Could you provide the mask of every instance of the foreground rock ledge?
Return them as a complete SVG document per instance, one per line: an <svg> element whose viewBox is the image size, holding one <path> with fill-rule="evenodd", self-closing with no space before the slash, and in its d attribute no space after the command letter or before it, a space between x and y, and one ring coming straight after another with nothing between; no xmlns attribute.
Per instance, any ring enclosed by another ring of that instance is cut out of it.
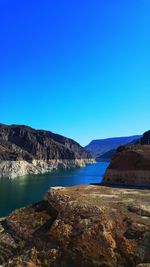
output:
<svg viewBox="0 0 150 267"><path fill-rule="evenodd" d="M1 222L0 245L0 259L2 266L26 266L30 267L63 266L69 267L73 266L78 267L87 266L112 267L149 266L150 260L150 209L149 204L150 194L150 190L144 190L111 188L102 186L83 185L74 187L50 189L45 196L45 200L33 205L16 211Z"/></svg>

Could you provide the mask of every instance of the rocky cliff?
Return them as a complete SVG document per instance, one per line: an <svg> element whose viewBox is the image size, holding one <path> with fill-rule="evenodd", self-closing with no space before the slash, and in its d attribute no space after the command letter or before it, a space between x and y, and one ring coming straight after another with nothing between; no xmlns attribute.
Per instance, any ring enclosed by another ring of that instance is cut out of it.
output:
<svg viewBox="0 0 150 267"><path fill-rule="evenodd" d="M22 125L12 125L8 126L0 123L0 177L12 177L19 176L32 173L42 173L47 171L51 171L52 169L73 167L78 166L82 166L93 161L89 153L86 152L78 143L73 140L57 134L55 134L49 131L40 130L36 130L30 127Z"/></svg>
<svg viewBox="0 0 150 267"><path fill-rule="evenodd" d="M104 176L104 182L107 183L115 183L136 184L145 184L150 185L150 131L149 131L143 134L143 136L136 144L123 146L118 149L111 161Z"/></svg>
<svg viewBox="0 0 150 267"><path fill-rule="evenodd" d="M15 211L7 217L1 220L0 229L0 263L4 267L58 267L122 267L148 267L150 263L150 209L149 204L150 190L138 189L126 189L112 188L100 186L83 185L85 186L79 186L64 188L50 188L45 197L45 200L31 206L24 208Z"/></svg>

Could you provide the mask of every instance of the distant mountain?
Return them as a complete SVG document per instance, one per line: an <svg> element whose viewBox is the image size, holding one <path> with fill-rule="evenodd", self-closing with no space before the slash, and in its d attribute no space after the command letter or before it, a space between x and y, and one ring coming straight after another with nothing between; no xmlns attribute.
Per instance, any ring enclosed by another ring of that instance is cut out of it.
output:
<svg viewBox="0 0 150 267"><path fill-rule="evenodd" d="M109 153L105 155L105 157L110 155L111 157L115 151L119 146L127 144L132 142L140 138L142 136L140 135L133 135L135 136L122 137L118 137L103 139L94 140L89 143L85 148L86 150L90 152L92 156L96 158L101 159L101 156L108 152L110 152Z"/></svg>

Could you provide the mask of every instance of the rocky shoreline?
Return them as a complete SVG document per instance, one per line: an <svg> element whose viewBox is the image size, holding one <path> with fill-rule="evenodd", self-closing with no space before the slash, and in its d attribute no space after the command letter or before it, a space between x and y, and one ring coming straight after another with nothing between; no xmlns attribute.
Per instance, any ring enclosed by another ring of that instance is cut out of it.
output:
<svg viewBox="0 0 150 267"><path fill-rule="evenodd" d="M15 211L1 221L0 242L0 264L5 267L12 267L16 266L27 267L58 267L56 266L65 267L105 267L149 267L150 261L150 210L149 206L150 190L114 188L103 186L84 185L65 188L64 187L50 188L45 196L44 200L33 205Z"/></svg>
<svg viewBox="0 0 150 267"><path fill-rule="evenodd" d="M6 217L0 220L0 264L4 267L80 267L150 267L150 208L149 204L150 196L150 192L149 188L121 188L121 184L145 185L150 183L150 157L149 132L140 140L141 144L131 144L119 148L113 158L104 176L103 186L91 185L83 185L71 187L64 187L50 188L46 194L43 200L27 207L16 210ZM62 168L68 168L81 167L96 161L77 143L64 137L45 131L36 130L23 126L1 126L0 151L0 177L9 178L31 174L43 173ZM120 187L115 186L116 183L120 184Z"/></svg>
<svg viewBox="0 0 150 267"><path fill-rule="evenodd" d="M130 185L134 185L136 186L141 185L139 186L145 185L150 186L150 171L146 170L122 170L124 171L119 170L115 169L117 170L110 169L108 168L104 176L104 184L115 184Z"/></svg>
<svg viewBox="0 0 150 267"><path fill-rule="evenodd" d="M25 125L8 125L0 124L0 178L13 178L18 176L22 176L30 174L37 174L49 172L53 170L70 168L81 167L85 166L87 164L95 162L91 155L77 142L71 139L55 133L49 131L43 130L37 130Z"/></svg>
<svg viewBox="0 0 150 267"><path fill-rule="evenodd" d="M34 160L30 162L24 160L18 161L1 161L0 164L0 178L15 178L15 177L27 175L32 174L39 174L54 171L52 170L65 169L80 167L83 167L88 164L94 163L96 161L95 160L91 158L87 158L85 159L68 159L46 160L48 161L42 160Z"/></svg>

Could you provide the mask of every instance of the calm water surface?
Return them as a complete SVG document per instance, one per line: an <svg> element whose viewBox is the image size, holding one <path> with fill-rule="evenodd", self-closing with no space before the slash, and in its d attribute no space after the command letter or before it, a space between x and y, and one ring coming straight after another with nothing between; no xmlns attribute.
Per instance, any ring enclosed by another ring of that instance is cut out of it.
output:
<svg viewBox="0 0 150 267"><path fill-rule="evenodd" d="M109 163L110 162L98 162L100 163L90 164L83 168L79 168L71 170L60 171L56 171L51 173L36 175L31 175L20 177L13 179L0 179L0 216L4 216L9 214L13 210L41 200L49 187L54 186L69 186L82 184L97 183L101 182L105 171Z"/></svg>

